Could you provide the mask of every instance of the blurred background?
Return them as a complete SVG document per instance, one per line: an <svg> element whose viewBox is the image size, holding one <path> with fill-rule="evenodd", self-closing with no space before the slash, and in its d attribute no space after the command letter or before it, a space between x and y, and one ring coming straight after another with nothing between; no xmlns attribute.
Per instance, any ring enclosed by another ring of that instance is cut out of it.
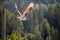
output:
<svg viewBox="0 0 60 40"><path fill-rule="evenodd" d="M2 9L5 9L6 17L6 32L5 30L6 34L6 40L60 40L60 0L0 0L0 40L2 40L2 24L3 26L2 21ZM33 2L35 4L33 9L27 16L27 20L25 21L21 21L18 19L17 18L19 15L16 11L14 4L16 3L20 12L23 13L24 11L27 7L30 2Z"/></svg>

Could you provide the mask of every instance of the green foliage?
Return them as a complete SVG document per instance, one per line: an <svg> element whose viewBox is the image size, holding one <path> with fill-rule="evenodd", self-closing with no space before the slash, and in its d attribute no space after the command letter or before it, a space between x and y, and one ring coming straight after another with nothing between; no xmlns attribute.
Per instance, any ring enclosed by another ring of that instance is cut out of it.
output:
<svg viewBox="0 0 60 40"><path fill-rule="evenodd" d="M31 40L35 40L36 36L33 34L28 33L28 34L27 38Z"/></svg>
<svg viewBox="0 0 60 40"><path fill-rule="evenodd" d="M0 40L2 40L1 37Z"/></svg>
<svg viewBox="0 0 60 40"><path fill-rule="evenodd" d="M43 19L43 22L46 28L49 35L50 35L50 26L47 19Z"/></svg>
<svg viewBox="0 0 60 40"><path fill-rule="evenodd" d="M18 14L16 13L17 15L14 14L14 13L11 13L10 11L6 10L6 25L8 26L6 27L7 28L7 40L59 40L60 39L59 37L60 37L60 3L58 3L57 2L52 4L48 4L48 5L43 4L42 3L39 5L39 4L35 4L35 6L34 9L30 12L30 14L27 15L27 20L23 22L21 21L17 18L18 17ZM25 0L21 0L21 8L20 8L21 10L20 11L23 12L26 7L24 4L25 4ZM0 5L0 12L2 10L2 6ZM48 11L45 9L48 8ZM26 3L26 5L28 4ZM0 20L2 20L0 19ZM1 22L1 21L0 21ZM14 30L14 31L13 30ZM13 31L13 32L12 31ZM10 34L10 35L9 34ZM1 40L1 39L0 40Z"/></svg>
<svg viewBox="0 0 60 40"><path fill-rule="evenodd" d="M0 13L3 9L3 7L1 3L0 6Z"/></svg>
<svg viewBox="0 0 60 40"><path fill-rule="evenodd" d="M44 5L48 7L49 10L48 10L48 12L46 12L45 8L43 7L44 8L42 12L41 8L38 6L38 4L36 4L35 8L30 12L30 14L27 16L27 18L30 18L26 20L25 22L22 22L19 19L17 19L17 16L7 11L7 29L9 33L9 31L12 31L12 30L17 30L17 31L13 31L11 35L7 37L7 40L23 40L24 39L24 40L58 40L58 34L59 34L59 30L58 30L54 28L54 25L53 24L55 21L56 20L56 16L55 15L57 15L57 18L59 18L59 16L60 16L59 11L57 11L59 8L58 8L59 6L56 5L56 4L48 4L48 5L46 5L44 4L42 5L42 4L40 5L42 7ZM59 19L57 19L58 23L60 22ZM52 22L52 26L51 26L51 23L49 21L50 20ZM46 16L47 18L43 17ZM41 23L39 24L39 22ZM12 30L10 28L12 28ZM57 34L56 36L55 34ZM49 18L49 19L46 19ZM56 11L54 12L54 11ZM55 12L57 12L55 13ZM15 28L13 29L13 28ZM17 31L19 31L17 32ZM21 36L21 35L23 35ZM38 7L37 7L38 6ZM40 9L39 8L40 8ZM39 9L39 10L38 9ZM48 13L48 14L47 14ZM58 13L58 14L57 13ZM60 25L60 24L59 24ZM52 28L51 27L52 27ZM10 33L11 33L11 32ZM19 33L18 33L19 32ZM22 37L23 36L23 37Z"/></svg>
<svg viewBox="0 0 60 40"><path fill-rule="evenodd" d="M7 30L7 34L11 33L13 29L14 30L18 30L21 34L23 29L23 24L22 23L17 17L17 15L15 15L7 10L6 11L6 18Z"/></svg>
<svg viewBox="0 0 60 40"><path fill-rule="evenodd" d="M13 31L12 34L7 36L7 40L23 40L24 39L17 31Z"/></svg>

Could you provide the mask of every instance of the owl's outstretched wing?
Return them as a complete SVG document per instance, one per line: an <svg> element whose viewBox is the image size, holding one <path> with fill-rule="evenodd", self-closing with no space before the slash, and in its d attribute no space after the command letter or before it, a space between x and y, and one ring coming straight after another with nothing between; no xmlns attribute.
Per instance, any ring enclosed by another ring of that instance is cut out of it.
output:
<svg viewBox="0 0 60 40"><path fill-rule="evenodd" d="M16 11L20 14L18 15L22 15L20 11L18 10L16 2L15 5Z"/></svg>
<svg viewBox="0 0 60 40"><path fill-rule="evenodd" d="M32 1L28 6L23 13L23 16L27 16L27 15L34 7L34 3Z"/></svg>

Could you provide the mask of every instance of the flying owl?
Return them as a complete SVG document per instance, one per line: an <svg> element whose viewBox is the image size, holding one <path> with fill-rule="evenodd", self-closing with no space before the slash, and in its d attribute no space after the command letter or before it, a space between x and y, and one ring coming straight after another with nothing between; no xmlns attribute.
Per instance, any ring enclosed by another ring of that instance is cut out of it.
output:
<svg viewBox="0 0 60 40"><path fill-rule="evenodd" d="M27 14L29 14L29 13L34 7L34 3L32 2L30 3L29 3L28 7L25 9L23 13L20 12L17 7L16 2L15 5L16 11L18 12L20 16L18 17L16 18L18 18L22 21L25 21L26 19Z"/></svg>

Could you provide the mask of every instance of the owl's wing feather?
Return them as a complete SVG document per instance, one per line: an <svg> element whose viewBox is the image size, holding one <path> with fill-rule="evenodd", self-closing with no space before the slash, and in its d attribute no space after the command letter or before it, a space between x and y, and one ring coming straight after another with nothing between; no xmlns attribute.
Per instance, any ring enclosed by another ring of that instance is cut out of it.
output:
<svg viewBox="0 0 60 40"><path fill-rule="evenodd" d="M34 6L34 3L32 1L28 6L23 13L23 16L25 16L31 11Z"/></svg>
<svg viewBox="0 0 60 40"><path fill-rule="evenodd" d="M19 14L20 16L21 14L22 13L18 10L17 5L15 2L15 6L16 10Z"/></svg>

